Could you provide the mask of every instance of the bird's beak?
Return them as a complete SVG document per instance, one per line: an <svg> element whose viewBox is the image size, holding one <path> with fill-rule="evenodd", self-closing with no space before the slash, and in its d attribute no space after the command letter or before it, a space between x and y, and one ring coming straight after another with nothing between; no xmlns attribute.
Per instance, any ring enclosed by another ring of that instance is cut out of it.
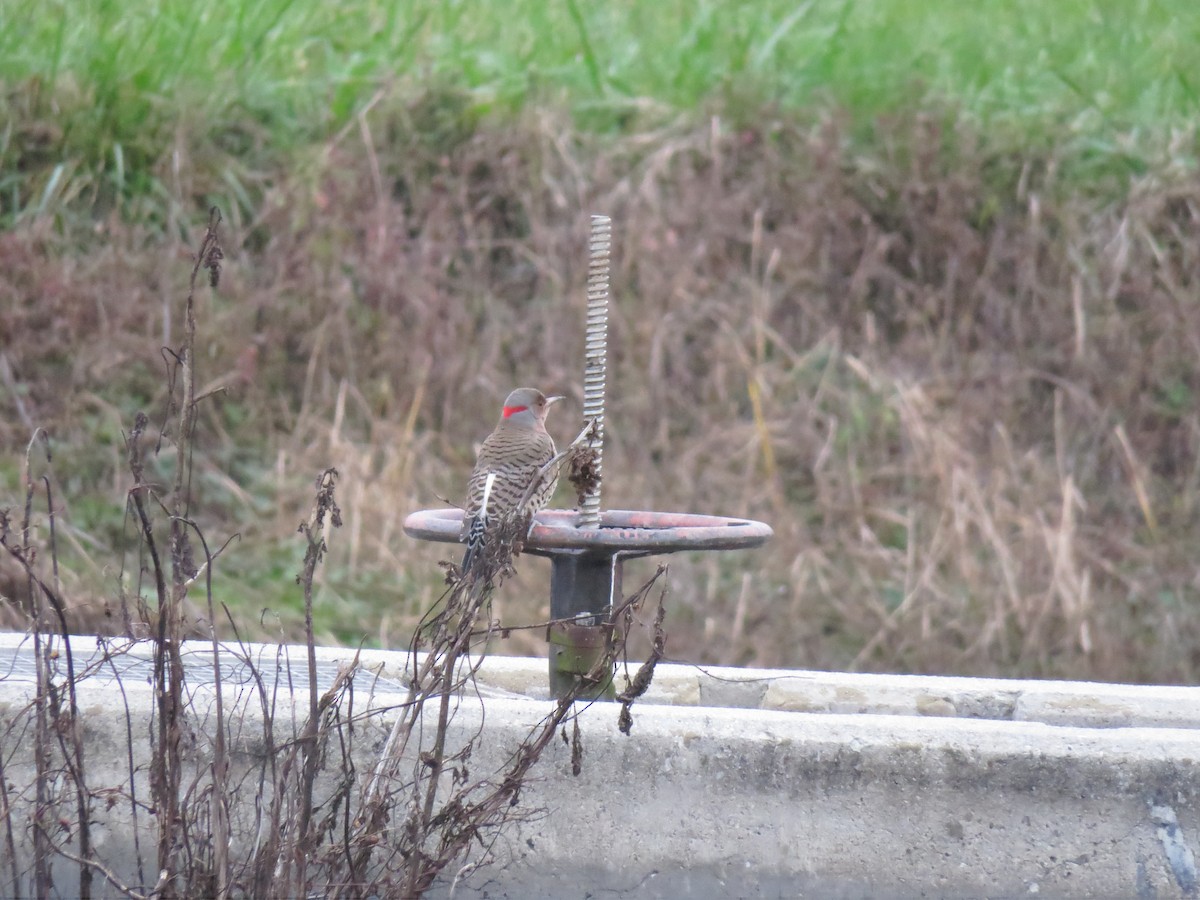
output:
<svg viewBox="0 0 1200 900"><path fill-rule="evenodd" d="M554 395L546 398L546 402L547 408L555 403L566 399L566 397L562 395Z"/></svg>

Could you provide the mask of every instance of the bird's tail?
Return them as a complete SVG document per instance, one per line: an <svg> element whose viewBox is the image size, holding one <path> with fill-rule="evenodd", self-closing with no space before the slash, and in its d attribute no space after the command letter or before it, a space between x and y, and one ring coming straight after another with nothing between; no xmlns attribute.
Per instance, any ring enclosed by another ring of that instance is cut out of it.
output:
<svg viewBox="0 0 1200 900"><path fill-rule="evenodd" d="M465 578L481 557L485 540L489 515L488 510L490 495L496 477L496 473L488 473L485 483L480 508L471 521L466 539L466 548L460 568L461 572Z"/></svg>

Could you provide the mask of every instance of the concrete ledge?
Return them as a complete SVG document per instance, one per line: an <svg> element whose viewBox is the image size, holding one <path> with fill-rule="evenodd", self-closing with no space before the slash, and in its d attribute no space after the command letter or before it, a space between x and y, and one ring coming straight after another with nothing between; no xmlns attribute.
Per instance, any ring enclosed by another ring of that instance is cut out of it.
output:
<svg viewBox="0 0 1200 900"><path fill-rule="evenodd" d="M585 751L582 774L571 776L570 749L555 741L520 803L547 814L516 824L496 849L497 861L460 884L454 896L549 897L596 895L639 897L873 897L964 896L1190 897L1198 892L1194 852L1200 832L1200 689L904 676L885 676L661 666L648 702L635 706L632 735L619 734L614 705L597 703L579 713ZM496 770L547 711L545 659L489 658L479 679L486 699L463 698L451 738L464 741L482 728L486 737L471 760L474 772ZM128 781L126 719L113 714L112 683L99 675L79 689L97 775L120 785ZM359 771L366 771L392 719L408 656L364 651L361 662L381 676L368 702L380 711L355 751ZM32 685L0 654L0 724L8 725L24 706ZM7 778L19 786L32 775L30 753L6 727L1 745ZM136 737L149 729L149 689L132 676L123 680ZM204 738L209 690L193 692L196 734L192 763L201 772L211 752ZM234 749L246 764L263 754L250 720ZM248 721L256 713L235 678L226 691ZM114 821L105 832L108 849L120 856L127 824ZM345 649L321 649L318 670L354 656ZM280 648L263 644L253 649L268 663L279 658ZM294 666L305 658L302 648L287 649ZM77 638L77 655L90 645Z"/></svg>
<svg viewBox="0 0 1200 900"><path fill-rule="evenodd" d="M660 665L643 703L739 708L817 713L952 717L1099 727L1139 726L1200 729L1200 688L1055 681L1033 681L937 676L882 675L678 665ZM545 698L545 660L513 657L490 657L480 675L485 685Z"/></svg>

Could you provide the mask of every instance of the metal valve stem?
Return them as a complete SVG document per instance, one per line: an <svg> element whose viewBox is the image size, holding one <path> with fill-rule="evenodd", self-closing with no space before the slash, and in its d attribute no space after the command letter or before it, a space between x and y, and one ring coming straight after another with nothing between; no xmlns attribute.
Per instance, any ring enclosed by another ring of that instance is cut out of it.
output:
<svg viewBox="0 0 1200 900"><path fill-rule="evenodd" d="M599 528L600 515L602 463L605 405L609 282L611 247L611 218L593 214L589 250L589 274L587 286L587 314L586 318L583 416L596 424L588 447L595 451L595 487L584 496L580 509L578 528Z"/></svg>

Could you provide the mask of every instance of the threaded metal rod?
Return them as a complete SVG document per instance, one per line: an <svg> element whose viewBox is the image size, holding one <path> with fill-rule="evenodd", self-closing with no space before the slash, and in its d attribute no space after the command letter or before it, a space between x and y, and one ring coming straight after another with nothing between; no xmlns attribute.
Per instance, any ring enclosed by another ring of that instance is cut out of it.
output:
<svg viewBox="0 0 1200 900"><path fill-rule="evenodd" d="M587 287L587 305L585 339L584 395L583 418L595 422L594 435L587 446L595 452L595 476L594 489L586 494L581 505L579 528L598 528L601 497L601 482L605 405L609 282L611 247L611 218L593 214L589 248L589 273Z"/></svg>

